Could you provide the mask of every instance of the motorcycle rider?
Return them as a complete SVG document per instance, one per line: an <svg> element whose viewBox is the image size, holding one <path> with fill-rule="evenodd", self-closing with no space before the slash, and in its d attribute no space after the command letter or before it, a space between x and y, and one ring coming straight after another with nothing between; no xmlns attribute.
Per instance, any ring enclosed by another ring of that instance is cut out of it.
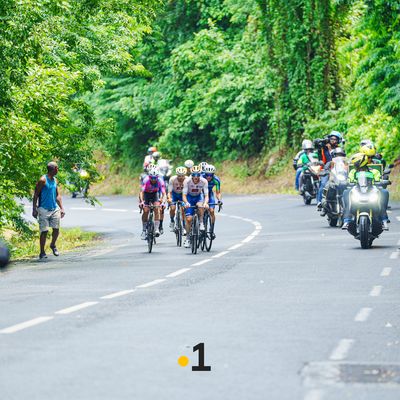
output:
<svg viewBox="0 0 400 400"><path fill-rule="evenodd" d="M386 161L380 153L376 153L372 159L373 163L376 164L382 164L384 170L386 167ZM360 141L360 153L361 151L362 153L361 148L366 145L368 146L372 146L375 148L376 148L372 140L366 139L364 139Z"/></svg>
<svg viewBox="0 0 400 400"><path fill-rule="evenodd" d="M293 159L293 167L296 172L295 179L295 188L298 192L299 188L300 177L302 170L302 165L300 160L301 156L305 153L305 145L307 141L306 139L302 141L302 148L296 155Z"/></svg>
<svg viewBox="0 0 400 400"><path fill-rule="evenodd" d="M331 151L340 145L343 140L342 134L337 131L332 131L326 138L322 139L315 139L314 143L318 150L319 158L324 164L332 160ZM317 197L317 210L321 212L322 206L322 199L323 191L328 181L329 177L330 176L326 175L321 177L320 181L320 185Z"/></svg>
<svg viewBox="0 0 400 400"><path fill-rule="evenodd" d="M377 169L369 168L367 164L371 164L373 151L370 151L368 155L364 153L368 150L364 149L365 152L356 153L351 159L351 163L354 167L349 174L349 182L356 182L357 178L359 172L364 171L368 172L369 177L378 183L381 179L381 173ZM389 200L389 192L385 189L380 189L380 207L381 213L380 217L382 224L382 229L388 231L388 221L387 208ZM346 189L343 194L344 208L344 223L342 227L343 230L347 230L353 218L350 207L350 189Z"/></svg>
<svg viewBox="0 0 400 400"><path fill-rule="evenodd" d="M299 178L299 189L302 195L303 189L303 171L307 170L307 165L311 162L316 159L318 159L318 155L314 150L313 142L310 140L304 140L303 143L303 149L304 153L300 157L299 161L301 164L301 172Z"/></svg>
<svg viewBox="0 0 400 400"><path fill-rule="evenodd" d="M153 146L148 148L148 155L146 155L143 164L143 168L147 167L149 164L153 163L153 153L156 152L157 152L157 148Z"/></svg>
<svg viewBox="0 0 400 400"><path fill-rule="evenodd" d="M328 177L328 181L323 191L323 195L321 203L322 209L321 216L325 216L327 212L326 207L326 200L329 189L329 172L331 168L333 163L337 157L345 158L346 154L343 148L339 147L334 148L331 153L332 160L327 162L324 166L321 176L323 176L327 175Z"/></svg>

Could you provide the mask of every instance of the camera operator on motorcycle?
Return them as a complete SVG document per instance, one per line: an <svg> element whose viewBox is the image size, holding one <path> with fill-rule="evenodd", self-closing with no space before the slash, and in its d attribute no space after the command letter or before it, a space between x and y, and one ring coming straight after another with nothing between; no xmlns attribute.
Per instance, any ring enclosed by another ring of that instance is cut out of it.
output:
<svg viewBox="0 0 400 400"><path fill-rule="evenodd" d="M300 176L303 169L302 168L302 164L300 160L301 156L306 153L305 152L305 146L307 141L306 139L302 141L302 150L299 151L293 159L293 167L296 172L295 177L295 189L298 191L300 187Z"/></svg>
<svg viewBox="0 0 400 400"><path fill-rule="evenodd" d="M148 148L148 155L146 155L143 164L143 168L145 168L149 166L149 164L154 163L153 153L157 152L157 148L153 146Z"/></svg>
<svg viewBox="0 0 400 400"><path fill-rule="evenodd" d="M339 176L343 182L343 186L347 181L347 163L346 154L343 148L339 147L334 148L331 153L332 160L327 162L324 166L321 176L328 176L328 181L323 191L323 195L321 204L322 208L321 216L325 216L328 211L328 207L327 201L329 189L331 188L334 190L336 190L334 183L329 181L332 168L337 164L343 165L343 171L340 171ZM342 182L339 183L342 184Z"/></svg>
<svg viewBox="0 0 400 400"><path fill-rule="evenodd" d="M367 173L367 177L374 182L380 182L382 176L380 172L376 169L368 167L368 164L373 164L372 159L376 152L372 145L361 147L362 152L353 155L351 159L351 164L354 168L349 172L349 182L353 183L357 181L358 174L363 171ZM380 195L379 199L380 211L380 220L382 224L382 230L388 230L388 217L387 210L389 199L389 193L387 189L379 188ZM350 194L350 189L346 189L343 194L344 206L344 223L342 227L343 231L349 229L349 223L354 219L351 213Z"/></svg>
<svg viewBox="0 0 400 400"><path fill-rule="evenodd" d="M318 150L319 159L325 164L332 160L331 152L341 144L343 140L341 132L333 131L324 139L317 139L313 142ZM317 210L321 212L322 206L322 199L323 191L328 181L329 177L328 175L321 177L319 190L317 198Z"/></svg>

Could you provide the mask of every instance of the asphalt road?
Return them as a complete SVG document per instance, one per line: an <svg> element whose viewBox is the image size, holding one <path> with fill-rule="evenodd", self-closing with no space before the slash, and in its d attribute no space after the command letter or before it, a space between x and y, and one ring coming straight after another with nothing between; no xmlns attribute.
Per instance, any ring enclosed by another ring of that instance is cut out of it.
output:
<svg viewBox="0 0 400 400"><path fill-rule="evenodd" d="M264 399L273 400L400 399L400 241L400 207L393 205L390 230L376 240L372 249L365 250L346 232L331 227L315 212L315 206L303 206L300 198L287 196L226 197L223 215L219 216L216 229L217 237L211 252L192 255L189 250L176 248L173 235L167 231L151 253L147 254L145 242L139 239L141 227L135 199L121 198L102 198L102 207L91 208L81 200L65 200L67 214L63 222L64 226L79 226L107 234L104 243L94 249L49 258L46 262L33 262L15 265L0 276L0 400L23 399L37 400L52 399ZM205 343L205 365L211 366L211 371L191 371L198 362L198 352L192 349L199 343ZM183 367L177 363L180 356L189 357L189 366Z"/></svg>

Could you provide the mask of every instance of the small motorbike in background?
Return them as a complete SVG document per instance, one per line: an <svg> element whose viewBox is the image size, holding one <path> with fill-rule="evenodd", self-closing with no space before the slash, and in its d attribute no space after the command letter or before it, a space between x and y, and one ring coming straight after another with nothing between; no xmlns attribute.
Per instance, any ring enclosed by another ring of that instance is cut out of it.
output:
<svg viewBox="0 0 400 400"><path fill-rule="evenodd" d="M322 202L323 214L327 215L328 222L331 227L339 226L343 226L343 214L344 208L343 197L343 193L347 186L349 167L347 159L344 157L336 157L331 163L331 167L329 171L329 180L324 190L324 197Z"/></svg>
<svg viewBox="0 0 400 400"><path fill-rule="evenodd" d="M170 177L171 177L173 169L173 165L171 164L170 160L164 159L160 159L157 164L158 169L159 167L160 174L162 177L166 185L168 185Z"/></svg>
<svg viewBox="0 0 400 400"><path fill-rule="evenodd" d="M391 181L385 180L374 184L372 178L368 176L368 172L363 171L359 173L356 184L352 185L353 187L350 192L351 211L355 218L349 225L348 232L360 241L361 246L363 249L367 249L371 247L374 240L383 232L382 225L380 218L381 209L380 202L380 192L378 188L389 185Z"/></svg>
<svg viewBox="0 0 400 400"><path fill-rule="evenodd" d="M312 199L316 198L319 189L320 179L321 165L320 161L315 159L310 161L306 166L304 170L300 179L300 193L303 198L304 204L308 205L311 204Z"/></svg>

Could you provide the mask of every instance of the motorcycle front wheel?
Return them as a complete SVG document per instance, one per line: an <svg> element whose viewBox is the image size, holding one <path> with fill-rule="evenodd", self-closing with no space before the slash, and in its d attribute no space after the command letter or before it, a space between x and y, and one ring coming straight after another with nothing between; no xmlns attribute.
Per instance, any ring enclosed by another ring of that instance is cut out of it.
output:
<svg viewBox="0 0 400 400"><path fill-rule="evenodd" d="M367 249L371 247L372 242L369 235L370 223L368 216L364 215L362 215L359 220L359 224L360 240L361 246L363 249Z"/></svg>

